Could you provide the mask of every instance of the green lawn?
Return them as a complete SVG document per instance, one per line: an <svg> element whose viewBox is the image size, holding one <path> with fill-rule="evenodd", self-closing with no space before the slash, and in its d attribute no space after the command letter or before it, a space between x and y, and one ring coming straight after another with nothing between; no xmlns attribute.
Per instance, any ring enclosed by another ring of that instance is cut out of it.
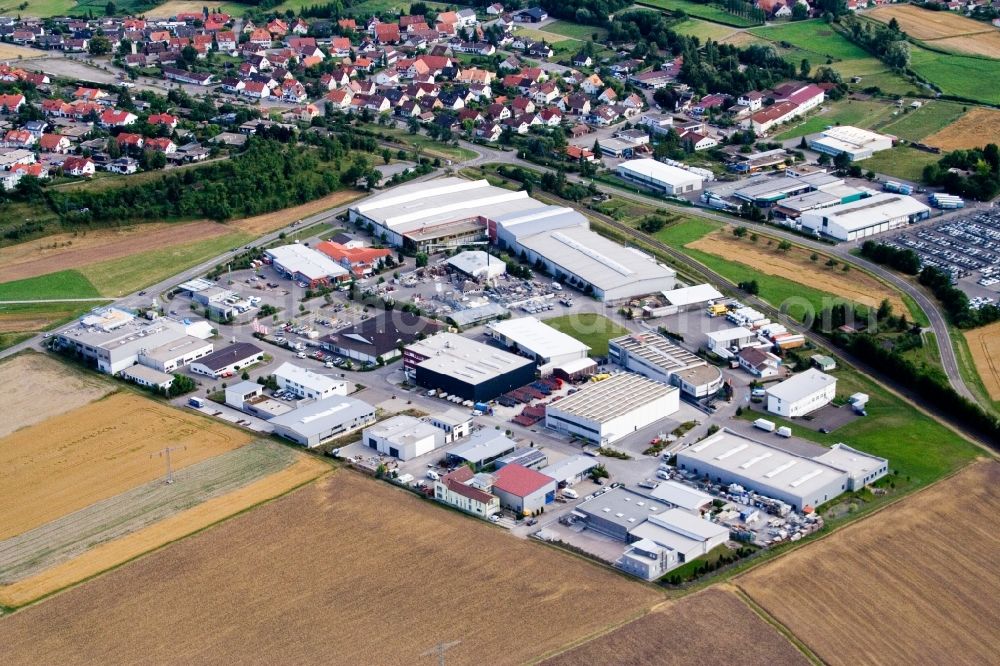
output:
<svg viewBox="0 0 1000 666"><path fill-rule="evenodd" d="M459 161L475 158L476 154L471 150L442 143L422 134L410 134L407 130L400 128L382 128L372 125L373 130L390 136L395 140L410 146L415 149L419 148L428 156Z"/></svg>
<svg viewBox="0 0 1000 666"><path fill-rule="evenodd" d="M879 173L917 182L921 180L923 169L926 165L937 162L942 156L923 151L907 146L897 146L889 150L878 152L871 157L858 163L865 171L871 170Z"/></svg>
<svg viewBox="0 0 1000 666"><path fill-rule="evenodd" d="M251 235L239 232L233 232L222 236L163 249L149 251L84 267L81 272L103 296L119 297L156 283L186 269L202 263L235 247L239 247L253 239Z"/></svg>
<svg viewBox="0 0 1000 666"><path fill-rule="evenodd" d="M579 313L543 320L546 324L582 342L590 347L592 356L603 356L608 354L608 340L617 337L628 334L628 330L600 314L592 313Z"/></svg>
<svg viewBox="0 0 1000 666"><path fill-rule="evenodd" d="M85 303L46 303L0 304L0 350L12 346L38 333L71 321L105 302L94 301Z"/></svg>
<svg viewBox="0 0 1000 666"><path fill-rule="evenodd" d="M809 20L785 23L777 26L752 28L749 32L757 36L776 42L786 42L798 48L826 58L841 60L863 59L870 57L868 53L842 36L821 20ZM813 62L814 67L822 62Z"/></svg>
<svg viewBox="0 0 1000 666"><path fill-rule="evenodd" d="M704 42L709 40L720 41L734 33L733 27L694 18L690 18L672 26L672 30L678 33L698 38Z"/></svg>
<svg viewBox="0 0 1000 666"><path fill-rule="evenodd" d="M911 68L919 75L939 87L944 93L995 105L1000 105L1000 88L997 84L1000 79L1000 60L952 55L931 51L911 44Z"/></svg>
<svg viewBox="0 0 1000 666"><path fill-rule="evenodd" d="M884 131L910 141L920 141L955 121L965 112L962 104L938 100L926 101L919 109L907 111L894 120L880 127L879 131Z"/></svg>
<svg viewBox="0 0 1000 666"><path fill-rule="evenodd" d="M738 27L750 27L758 24L743 18L727 12L717 5L692 2L688 0L637 0L636 4L671 11L683 11L688 15L727 25Z"/></svg>
<svg viewBox="0 0 1000 666"><path fill-rule="evenodd" d="M80 273L74 270L67 270L37 277L14 281L0 284L0 300L38 300L68 298L82 298L99 297L100 295L93 285Z"/></svg>
<svg viewBox="0 0 1000 666"><path fill-rule="evenodd" d="M803 122L788 129L774 138L779 141L820 132L828 126L835 125L849 125L864 128L870 128L880 121L890 118L895 106L886 102L874 100L866 101L844 99L839 101L826 103L823 110L811 116Z"/></svg>
<svg viewBox="0 0 1000 666"><path fill-rule="evenodd" d="M655 238L677 249L682 249L684 245L693 242L722 227L721 223L700 219L688 219L668 226L655 234Z"/></svg>
<svg viewBox="0 0 1000 666"><path fill-rule="evenodd" d="M579 24L563 20L559 20L547 25L544 29L548 32L579 40L592 41L592 35L596 33L598 42L602 41L607 35L607 30L599 27Z"/></svg>

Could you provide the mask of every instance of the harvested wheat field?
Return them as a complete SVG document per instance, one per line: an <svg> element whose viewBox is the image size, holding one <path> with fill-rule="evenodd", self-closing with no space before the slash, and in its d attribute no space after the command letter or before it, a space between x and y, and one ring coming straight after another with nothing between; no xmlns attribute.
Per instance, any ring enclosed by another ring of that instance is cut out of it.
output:
<svg viewBox="0 0 1000 666"><path fill-rule="evenodd" d="M144 15L150 18L171 18L181 13L202 13L204 7L208 7L210 11L226 11L227 8L194 0L166 0L168 1L144 12Z"/></svg>
<svg viewBox="0 0 1000 666"><path fill-rule="evenodd" d="M738 586L826 662L832 664L975 664L995 663L1000 637L1000 578L995 571L996 554L1000 549L1000 464L993 460L977 462L956 475L825 538L760 567L737 579Z"/></svg>
<svg viewBox="0 0 1000 666"><path fill-rule="evenodd" d="M982 56L989 58L1000 58L1000 31L994 30L990 32L945 38L930 42L934 47L958 53Z"/></svg>
<svg viewBox="0 0 1000 666"><path fill-rule="evenodd" d="M981 147L990 142L1000 141L1000 111L996 110L977 107L964 114L954 122L924 139L924 143L948 151Z"/></svg>
<svg viewBox="0 0 1000 666"><path fill-rule="evenodd" d="M0 364L0 385L18 389L5 391L0 398L0 413L6 415L0 421L0 438L21 428L43 422L49 418L87 404L102 397L115 390L116 386L106 378L83 372L44 355L32 352L25 352L4 360ZM37 396L45 396L45 400L39 400Z"/></svg>
<svg viewBox="0 0 1000 666"><path fill-rule="evenodd" d="M191 413L168 407L132 393L119 393L53 417L0 439L0 539L6 539L162 476L166 463L155 455L165 447L184 447L172 454L173 466L178 469L244 445L251 437L239 430Z"/></svg>
<svg viewBox="0 0 1000 666"><path fill-rule="evenodd" d="M274 501L1 620L0 642L5 648L5 664L179 663L411 664L429 661L420 655L439 642L462 641L447 654L449 663L519 664L642 614L663 597L655 590L540 544L523 541L481 521L465 517L353 472L341 470Z"/></svg>
<svg viewBox="0 0 1000 666"><path fill-rule="evenodd" d="M869 274L859 270L844 274L839 267L828 267L824 265L828 257L821 254L816 262L810 260L811 250L796 246L784 252L777 249L777 243L767 247L765 239L754 243L748 239L739 239L725 229L721 229L684 246L746 265L762 273L778 276L867 306L877 306L887 297L896 313L909 313L899 294Z"/></svg>
<svg viewBox="0 0 1000 666"><path fill-rule="evenodd" d="M0 43L0 61L12 61L16 60L38 58L47 54L43 51L6 43Z"/></svg>
<svg viewBox="0 0 1000 666"><path fill-rule="evenodd" d="M974 361L976 369L990 398L994 400L1000 400L1000 322L963 332Z"/></svg>
<svg viewBox="0 0 1000 666"><path fill-rule="evenodd" d="M998 32L990 24L969 19L947 11L935 11L925 10L913 5L903 4L881 6L864 14L869 17L888 24L892 18L896 19L902 30L915 39L926 41L944 38L981 33Z"/></svg>
<svg viewBox="0 0 1000 666"><path fill-rule="evenodd" d="M251 234L260 235L277 230L294 222L342 205L360 197L362 193L356 191L346 190L336 192L308 203L266 214L230 222L225 225Z"/></svg>
<svg viewBox="0 0 1000 666"><path fill-rule="evenodd" d="M178 512L175 506L165 507L173 513L162 520L113 540L82 544L87 551L71 559L61 562L8 585L0 586L0 604L10 607L22 606L42 597L91 577L158 548L196 532L263 502L270 500L319 477L330 469L329 465L314 457L288 450L295 458L288 467L269 473L258 469L255 474L256 480L220 495L214 487L204 492L216 495L190 508ZM16 537L0 543L0 550L6 543L15 542ZM50 551L44 551L44 557L51 558ZM19 554L18 558L25 561L27 556ZM186 470L178 472L179 479Z"/></svg>
<svg viewBox="0 0 1000 666"><path fill-rule="evenodd" d="M759 666L810 664L809 660L771 625L761 618L732 592L715 587L673 602L664 603L645 616L544 662L545 666L574 666L586 664L615 664L621 666L643 666L649 664L739 664L743 666ZM748 646L737 652L733 646Z"/></svg>

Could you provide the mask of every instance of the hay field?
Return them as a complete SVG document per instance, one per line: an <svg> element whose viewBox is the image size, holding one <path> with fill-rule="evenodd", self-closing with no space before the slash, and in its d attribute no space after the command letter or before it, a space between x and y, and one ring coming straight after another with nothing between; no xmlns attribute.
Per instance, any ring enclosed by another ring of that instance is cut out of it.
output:
<svg viewBox="0 0 1000 666"><path fill-rule="evenodd" d="M43 422L50 418L85 405L106 395L118 388L106 378L78 370L42 354L28 352L0 361L0 385L17 389L5 391L0 397L0 412L5 415L0 421L0 438L20 429ZM38 396L45 396L45 400L39 400Z"/></svg>
<svg viewBox="0 0 1000 666"><path fill-rule="evenodd" d="M0 61L10 61L43 57L47 53L41 50L5 43L0 43Z"/></svg>
<svg viewBox="0 0 1000 666"><path fill-rule="evenodd" d="M247 5L241 5L235 2L217 3L206 3L194 0L168 0L166 2L143 12L144 16L151 18L171 18L180 13L196 12L201 13L204 7L208 7L210 12L221 11L236 16L241 16L247 9Z"/></svg>
<svg viewBox="0 0 1000 666"><path fill-rule="evenodd" d="M895 4L878 7L863 14L888 25L892 17L896 19L902 30L915 39L927 41L950 37L983 33L996 32L998 31L987 23L977 21L946 11L931 11L907 4Z"/></svg>
<svg viewBox="0 0 1000 666"><path fill-rule="evenodd" d="M462 641L447 654L448 663L520 664L639 616L663 598L659 592L572 556L516 538L483 522L466 518L356 473L340 470L279 499L1 620L0 635L7 665L46 663L182 663L409 664L431 662L421 654L439 642Z"/></svg>
<svg viewBox="0 0 1000 666"><path fill-rule="evenodd" d="M53 417L0 439L0 538L6 539L162 476L166 463L155 454L165 447L187 447L171 455L176 470L241 446L250 441L250 436L239 430L191 413L175 409L131 393L119 393Z"/></svg>
<svg viewBox="0 0 1000 666"><path fill-rule="evenodd" d="M982 56L995 59L1000 58L1000 31L994 30L990 32L939 39L928 43L937 48L960 53Z"/></svg>
<svg viewBox="0 0 1000 666"><path fill-rule="evenodd" d="M989 396L993 400L1000 400L1000 321L992 324L963 332L965 337L977 371Z"/></svg>
<svg viewBox="0 0 1000 666"><path fill-rule="evenodd" d="M574 666L582 664L614 664L624 666L639 666L647 664L714 664L737 663L743 666L760 666L810 664L809 660L771 625L753 611L731 591L714 587L672 602L664 603L645 616L591 641L543 662L544 666ZM736 645L753 646L739 651L738 659L734 658Z"/></svg>
<svg viewBox="0 0 1000 666"><path fill-rule="evenodd" d="M862 304L876 307L887 297L896 313L909 313L898 292L885 285L872 276L859 270L853 270L846 274L838 267L828 267L824 265L828 258L822 254L815 263L809 259L812 251L796 246L786 252L778 251L776 242L768 247L763 237L756 244L747 239L738 239L728 230L719 230L687 244L687 247L743 264L765 274L778 276Z"/></svg>
<svg viewBox="0 0 1000 666"><path fill-rule="evenodd" d="M292 464L224 494L210 498L197 505L169 516L144 528L113 540L96 544L85 544L90 548L82 554L11 584L0 587L0 604L12 607L18 607L89 578L137 557L201 530L257 505L284 494L319 477L330 469L327 464L311 456L288 450L295 455Z"/></svg>
<svg viewBox="0 0 1000 666"><path fill-rule="evenodd" d="M360 192L349 190L342 190L310 202L270 213L228 222L225 226L234 227L243 232L260 235L277 230L294 222L322 212L345 204L364 195Z"/></svg>
<svg viewBox="0 0 1000 666"><path fill-rule="evenodd" d="M940 148L945 151L982 147L989 142L997 142L1000 138L1000 110L976 107L962 115L959 119L924 139L924 143Z"/></svg>
<svg viewBox="0 0 1000 666"><path fill-rule="evenodd" d="M1000 581L994 564L1000 544L1000 462L982 460L953 476L876 514L739 577L736 584L828 664L995 663L1000 637Z"/></svg>

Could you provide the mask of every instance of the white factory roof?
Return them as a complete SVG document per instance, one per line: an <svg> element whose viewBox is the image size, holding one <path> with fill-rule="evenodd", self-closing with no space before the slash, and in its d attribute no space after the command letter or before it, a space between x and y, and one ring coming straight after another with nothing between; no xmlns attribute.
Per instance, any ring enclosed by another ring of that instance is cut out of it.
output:
<svg viewBox="0 0 1000 666"><path fill-rule="evenodd" d="M124 370L119 373L124 377L136 380L140 380L157 385L174 380L173 374L164 373L149 367L136 364Z"/></svg>
<svg viewBox="0 0 1000 666"><path fill-rule="evenodd" d="M328 376L322 375L309 369L298 366L286 361L273 372L276 377L280 377L321 393L334 389L345 382Z"/></svg>
<svg viewBox="0 0 1000 666"><path fill-rule="evenodd" d="M836 205L841 201L841 197L831 192L825 191L814 191L798 196L784 199L778 202L778 206L799 212L806 211L825 206Z"/></svg>
<svg viewBox="0 0 1000 666"><path fill-rule="evenodd" d="M307 404L285 414L277 416L270 420L272 424L284 427L305 437L320 434L335 427L374 412L374 407L362 401L353 398L342 396L333 396Z"/></svg>
<svg viewBox="0 0 1000 666"><path fill-rule="evenodd" d="M500 432L494 430L484 429L473 434L469 440L450 449L447 454L472 462L476 462L497 456L504 452L516 449L516 443Z"/></svg>
<svg viewBox="0 0 1000 666"><path fill-rule="evenodd" d="M545 231L577 226L589 228L589 223L586 217L571 208L556 206L543 206L539 208L506 213L501 215L491 212L491 218L507 233L516 238L533 235Z"/></svg>
<svg viewBox="0 0 1000 666"><path fill-rule="evenodd" d="M848 232L863 229L899 218L927 211L928 207L909 196L891 193L881 193L870 197L820 210L813 214L831 220Z"/></svg>
<svg viewBox="0 0 1000 666"><path fill-rule="evenodd" d="M665 164L654 159L636 159L621 163L618 167L619 171L627 171L651 179L672 185L678 185L693 182L701 182L703 178L694 173L672 165Z"/></svg>
<svg viewBox="0 0 1000 666"><path fill-rule="evenodd" d="M365 433L386 439L394 443L407 444L421 441L428 437L432 437L442 434L440 429L428 423L407 415L398 415L366 428Z"/></svg>
<svg viewBox="0 0 1000 666"><path fill-rule="evenodd" d="M626 414L651 402L678 390L677 388L660 383L632 373L618 373L604 380L586 385L576 393L546 406L547 410L552 409L576 417L599 422L605 422Z"/></svg>
<svg viewBox="0 0 1000 666"><path fill-rule="evenodd" d="M810 368L804 372L794 375L782 382L767 389L767 394L784 401L793 403L798 400L812 395L824 389L838 380L834 377L814 368Z"/></svg>
<svg viewBox="0 0 1000 666"><path fill-rule="evenodd" d="M676 274L675 270L659 265L653 257L633 248L626 248L583 227L570 227L518 239L521 245L561 267L567 272L578 276L588 281L600 290L607 291L643 280L673 278Z"/></svg>
<svg viewBox="0 0 1000 666"><path fill-rule="evenodd" d="M690 538L706 540L729 534L728 528L711 522L680 509L669 509L661 513L650 516L648 520L654 524L679 532Z"/></svg>
<svg viewBox="0 0 1000 666"><path fill-rule="evenodd" d="M848 147L847 150L855 150L872 143L892 141L892 137L867 130L851 126L834 126L822 132L823 138L823 143L827 145L843 145Z"/></svg>
<svg viewBox="0 0 1000 666"><path fill-rule="evenodd" d="M266 254L288 271L301 274L312 280L320 280L330 277L339 277L348 273L347 269L332 260L322 253L300 244L290 244L266 250Z"/></svg>
<svg viewBox="0 0 1000 666"><path fill-rule="evenodd" d="M576 339L548 325L534 317L528 316L499 321L490 324L486 327L513 341L519 347L534 353L543 358L548 359L558 356L576 353L585 353L590 351L590 347Z"/></svg>
<svg viewBox="0 0 1000 666"><path fill-rule="evenodd" d="M111 331L127 324L133 321L135 317L129 312L113 307L106 307L108 308L97 309L81 318L80 322L83 326L90 327L104 331Z"/></svg>
<svg viewBox="0 0 1000 666"><path fill-rule="evenodd" d="M766 487L802 497L811 496L815 490L826 486L836 480L844 477L842 471L822 462L793 454L783 450L738 434L726 428L714 435L679 452L678 456L694 459L724 470L735 477L743 479L748 487L767 494Z"/></svg>
<svg viewBox="0 0 1000 666"><path fill-rule="evenodd" d="M86 323L95 321L90 317L86 317L76 326L64 331L61 336L96 348L100 348L119 355L138 354L141 350L154 349L185 337L182 324L171 319L161 318L151 321L133 318L130 315L128 319L122 319L120 325L116 319L112 328L103 325L93 326Z"/></svg>
<svg viewBox="0 0 1000 666"><path fill-rule="evenodd" d="M701 284L662 292L664 297L671 305L682 306L695 304L722 298L724 296L715 288L709 284Z"/></svg>
<svg viewBox="0 0 1000 666"><path fill-rule="evenodd" d="M464 337L450 332L441 332L408 346L409 351L428 358L417 364L421 367L457 378L469 384L478 384L510 371L533 363L531 360Z"/></svg>
<svg viewBox="0 0 1000 666"><path fill-rule="evenodd" d="M886 459L859 451L839 442L833 446L825 453L813 459L854 475L865 475L878 469L886 463Z"/></svg>
<svg viewBox="0 0 1000 666"><path fill-rule="evenodd" d="M726 342L737 339L749 338L753 338L755 333L744 327L734 327L713 331L707 331L706 336L717 342Z"/></svg>
<svg viewBox="0 0 1000 666"><path fill-rule="evenodd" d="M596 362L588 357L583 358L578 358L569 360L561 363L555 367L570 375L586 370L592 367L596 367Z"/></svg>
<svg viewBox="0 0 1000 666"><path fill-rule="evenodd" d="M448 264L460 271L476 278L490 278L506 273L506 266L504 261L481 250L472 250L459 253L448 259Z"/></svg>
<svg viewBox="0 0 1000 666"><path fill-rule="evenodd" d="M664 336L651 332L631 334L612 339L611 342L623 349L630 355L641 359L652 365L669 372L697 365L706 365L705 361L686 349L675 344Z"/></svg>
<svg viewBox="0 0 1000 666"><path fill-rule="evenodd" d="M649 493L653 497L662 501L689 511L695 511L712 502L712 496L686 485L673 481L664 481Z"/></svg>
<svg viewBox="0 0 1000 666"><path fill-rule="evenodd" d="M542 473L554 479L558 482L563 482L588 472L601 463L591 456L575 455L563 459L539 470Z"/></svg>
<svg viewBox="0 0 1000 666"><path fill-rule="evenodd" d="M204 339L187 335L182 335L181 337L170 340L156 347L142 352L142 356L162 362L170 361L185 355L194 350L204 349L206 347L213 347L212 343L209 342Z"/></svg>

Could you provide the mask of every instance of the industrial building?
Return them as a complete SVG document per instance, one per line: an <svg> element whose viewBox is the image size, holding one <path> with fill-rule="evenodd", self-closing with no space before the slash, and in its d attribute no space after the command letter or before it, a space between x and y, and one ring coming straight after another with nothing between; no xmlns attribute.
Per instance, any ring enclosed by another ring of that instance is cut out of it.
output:
<svg viewBox="0 0 1000 666"><path fill-rule="evenodd" d="M382 453L405 461L429 453L445 444L445 432L429 423L407 415L398 415L364 429L362 437L363 444Z"/></svg>
<svg viewBox="0 0 1000 666"><path fill-rule="evenodd" d="M648 332L627 335L609 340L609 359L625 369L661 383L677 387L686 395L697 400L713 395L722 387L723 379L721 370L661 335Z"/></svg>
<svg viewBox="0 0 1000 666"><path fill-rule="evenodd" d="M699 516L710 508L713 502L712 496L688 485L668 480L660 483L653 489L649 491L649 496L666 504L670 507L680 509Z"/></svg>
<svg viewBox="0 0 1000 666"><path fill-rule="evenodd" d="M589 223L586 217L571 208L555 206L545 206L540 208L494 216L489 220L487 229L490 241L502 249L518 250L518 239L538 234L544 232L575 227L589 228Z"/></svg>
<svg viewBox="0 0 1000 666"><path fill-rule="evenodd" d="M808 140L809 148L818 152L833 156L847 154L851 161L857 161L869 158L876 152L892 149L894 141L893 137L850 126L833 126L823 131L819 136Z"/></svg>
<svg viewBox="0 0 1000 666"><path fill-rule="evenodd" d="M766 392L768 411L787 418L802 416L829 404L836 396L836 378L814 368L810 368L768 388Z"/></svg>
<svg viewBox="0 0 1000 666"><path fill-rule="evenodd" d="M436 415L429 416L429 423L443 431L445 435L445 443L449 443L467 436L471 434L472 422L472 417L468 412L460 411L456 409L449 409L444 412Z"/></svg>
<svg viewBox="0 0 1000 666"><path fill-rule="evenodd" d="M342 396L334 396L305 405L285 414L274 417L270 422L273 426L274 433L308 448L313 448L328 440L351 432L376 422L375 407L354 398Z"/></svg>
<svg viewBox="0 0 1000 666"><path fill-rule="evenodd" d="M265 260L271 264L279 273L293 280L310 286L325 285L350 279L351 275L350 271L323 254L303 245L297 244L291 244L265 250Z"/></svg>
<svg viewBox="0 0 1000 666"><path fill-rule="evenodd" d="M324 349L344 357L363 363L376 364L381 357L385 363L401 355L400 347L414 342L423 336L433 335L443 328L441 324L400 309L394 309L389 311L381 311L361 322L335 332L321 339L321 343Z"/></svg>
<svg viewBox="0 0 1000 666"><path fill-rule="evenodd" d="M491 255L487 252L479 250L461 252L449 258L446 263L454 270L476 281L484 280L488 281L506 273L506 265L504 261Z"/></svg>
<svg viewBox="0 0 1000 666"><path fill-rule="evenodd" d="M176 339L165 343L153 348L145 348L141 349L137 358L140 364L163 373L171 373L187 365L212 353L214 349L214 345L206 340L188 335L184 335Z"/></svg>
<svg viewBox="0 0 1000 666"><path fill-rule="evenodd" d="M676 283L676 271L660 263L653 257L635 248L624 247L586 228L577 226L520 237L512 249L517 252L524 251L529 262L542 264L547 272L560 282L569 284L606 302L613 302L673 289Z"/></svg>
<svg viewBox="0 0 1000 666"><path fill-rule="evenodd" d="M741 326L706 332L708 350L722 358L727 359L735 355L740 350L746 347L756 345L759 341L757 334Z"/></svg>
<svg viewBox="0 0 1000 666"><path fill-rule="evenodd" d="M215 378L231 376L235 374L240 370L263 360L264 352L254 344L239 342L218 350L190 364L190 368L192 372Z"/></svg>
<svg viewBox="0 0 1000 666"><path fill-rule="evenodd" d="M892 193L881 193L870 197L831 207L804 212L799 218L802 229L842 241L852 241L888 231L926 219L930 216L930 208L910 196Z"/></svg>
<svg viewBox="0 0 1000 666"><path fill-rule="evenodd" d="M808 506L815 508L835 498L844 492L858 490L884 476L888 470L888 461L856 450L841 444L816 457L803 456L744 436L724 428L719 432L677 453L677 468L721 484L737 484L748 490L785 502L800 512Z"/></svg>
<svg viewBox="0 0 1000 666"><path fill-rule="evenodd" d="M143 365L134 365L120 372L121 377L138 385L163 391L168 390L174 381L174 376Z"/></svg>
<svg viewBox="0 0 1000 666"><path fill-rule="evenodd" d="M679 407L679 392L677 388L630 373L619 373L601 381L586 385L576 393L545 406L545 425L554 430L593 441L602 445L613 443L630 434L678 411Z"/></svg>
<svg viewBox="0 0 1000 666"><path fill-rule="evenodd" d="M295 408L287 402L270 397L264 393L264 386L250 381L242 381L225 389L225 404L229 406L262 419L268 420L290 412Z"/></svg>
<svg viewBox="0 0 1000 666"><path fill-rule="evenodd" d="M348 386L346 381L319 374L311 370L286 362L277 368L273 374L279 388L290 392L303 399L321 399L337 395L346 396L348 392Z"/></svg>
<svg viewBox="0 0 1000 666"><path fill-rule="evenodd" d="M542 376L550 374L554 368L567 362L588 357L590 347L574 338L551 327L531 316L494 322L486 326L485 334L509 349L534 359Z"/></svg>
<svg viewBox="0 0 1000 666"><path fill-rule="evenodd" d="M555 480L560 487L570 487L588 478L592 470L600 465L599 461L593 457L584 455L573 455L540 469L541 473Z"/></svg>
<svg viewBox="0 0 1000 666"><path fill-rule="evenodd" d="M403 353L405 371L417 385L478 402L491 400L504 393L527 384L535 379L535 366L531 360L449 332L442 332L406 346Z"/></svg>
<svg viewBox="0 0 1000 666"><path fill-rule="evenodd" d="M617 168L617 173L621 178L659 193L675 196L701 190L703 182L703 178L692 172L675 166L665 164L654 159L639 159L623 162Z"/></svg>
<svg viewBox="0 0 1000 666"><path fill-rule="evenodd" d="M517 464L530 469L540 470L548 464L548 457L542 449L530 447L523 447L516 449L512 452L498 459L494 463L495 469L500 469L506 465Z"/></svg>
<svg viewBox="0 0 1000 666"><path fill-rule="evenodd" d="M516 443L499 431L485 429L477 432L467 441L454 447L447 452L447 459L450 464L460 465L471 464L477 471L482 469L502 457L514 451L517 447Z"/></svg>
<svg viewBox="0 0 1000 666"><path fill-rule="evenodd" d="M493 492L500 500L501 507L509 509L520 515L533 515L555 500L557 484L554 479L538 471L516 464L509 464L496 471Z"/></svg>
<svg viewBox="0 0 1000 666"><path fill-rule="evenodd" d="M679 287L669 291L665 291L643 306L643 317L648 318L657 318L704 307L725 297L710 284L701 284L684 287Z"/></svg>

